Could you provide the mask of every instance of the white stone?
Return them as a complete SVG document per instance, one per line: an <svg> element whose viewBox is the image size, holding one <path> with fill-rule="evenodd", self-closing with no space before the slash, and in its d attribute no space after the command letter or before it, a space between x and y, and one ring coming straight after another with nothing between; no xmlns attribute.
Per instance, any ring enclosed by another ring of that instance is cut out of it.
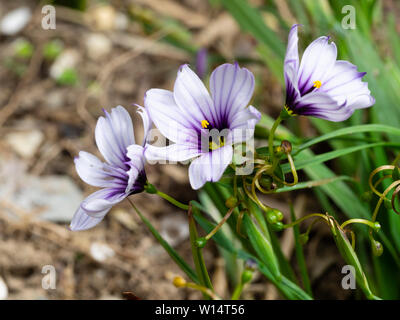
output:
<svg viewBox="0 0 400 320"><path fill-rule="evenodd" d="M124 13L118 12L116 15L114 23L114 28L122 31L127 29L129 24L129 19Z"/></svg>
<svg viewBox="0 0 400 320"><path fill-rule="evenodd" d="M181 214L170 214L164 217L163 217L161 221L160 234L173 248L189 237L189 231L187 223L187 219Z"/></svg>
<svg viewBox="0 0 400 320"><path fill-rule="evenodd" d="M32 16L32 13L29 7L21 7L7 13L0 22L0 33L10 36L14 35L20 32L29 22Z"/></svg>
<svg viewBox="0 0 400 320"><path fill-rule="evenodd" d="M56 175L39 177L26 174L15 175L14 172L11 176L4 173L0 177L0 184L5 187L0 188L0 201L4 200L10 203L24 212L32 213L32 218L36 218L56 222L69 223L80 204L83 199L82 193L69 176L60 176ZM9 214L14 215L11 209Z"/></svg>
<svg viewBox="0 0 400 320"><path fill-rule="evenodd" d="M43 142L44 136L42 132L38 130L31 130L29 131L12 132L6 135L5 140L16 153L20 156L28 159L33 157L41 144Z"/></svg>
<svg viewBox="0 0 400 320"><path fill-rule="evenodd" d="M73 49L67 49L62 52L55 61L52 65L50 69L50 76L54 79L59 79L60 77L67 69L71 69L75 68L79 61L79 56L80 58L78 51L77 51Z"/></svg>
<svg viewBox="0 0 400 320"><path fill-rule="evenodd" d="M106 244L96 242L91 245L90 249L90 253L93 258L97 261L102 262L114 256L115 254L114 250Z"/></svg>
<svg viewBox="0 0 400 320"><path fill-rule="evenodd" d="M87 52L89 57L95 60L97 60L109 54L112 48L112 43L109 39L109 38L102 34L98 33L93 33L89 35L88 35L85 42Z"/></svg>
<svg viewBox="0 0 400 320"><path fill-rule="evenodd" d="M4 300L7 299L8 295L8 288L6 284L2 278L0 276L0 300Z"/></svg>

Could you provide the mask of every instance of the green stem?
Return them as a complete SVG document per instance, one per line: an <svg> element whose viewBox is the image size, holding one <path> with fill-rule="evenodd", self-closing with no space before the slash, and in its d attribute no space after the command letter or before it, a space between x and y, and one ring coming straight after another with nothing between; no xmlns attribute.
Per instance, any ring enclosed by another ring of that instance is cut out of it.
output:
<svg viewBox="0 0 400 320"><path fill-rule="evenodd" d="M304 255L302 245L300 242L300 232L299 227L300 226L296 225L292 227L294 228L293 229L295 241L295 248L297 260L300 271L301 276L303 285L306 292L311 296L312 296L312 291L311 284L308 273ZM292 221L296 221L296 218L294 210L293 205L290 205L291 217Z"/></svg>
<svg viewBox="0 0 400 320"><path fill-rule="evenodd" d="M240 281L236 287L232 295L231 300L238 300L240 297L244 287L244 285L242 281Z"/></svg>
<svg viewBox="0 0 400 320"><path fill-rule="evenodd" d="M127 199L142 221L148 228L155 238L166 251L175 262L181 270L185 272L190 279L195 282L199 281L196 273L185 261L162 237L153 226L150 221L146 219L140 211L133 203L128 197Z"/></svg>
<svg viewBox="0 0 400 320"><path fill-rule="evenodd" d="M156 194L169 202L174 205L183 210L187 211L189 208L189 206L182 203L170 196L158 190L157 190Z"/></svg>
<svg viewBox="0 0 400 320"><path fill-rule="evenodd" d="M328 220L326 216L322 214L318 213L314 213L305 216L289 224L285 224L284 227L284 229L286 229L294 226L310 218L315 217L319 217L325 220L326 221Z"/></svg>
<svg viewBox="0 0 400 320"><path fill-rule="evenodd" d="M188 211L189 227L190 235L190 239L192 250L193 259L195 266L196 271L201 285L211 290L213 290L212 284L208 273L202 253L202 249L197 246L196 240L198 239L198 235L195 221L193 215L192 211L199 210L195 207L190 205ZM204 297L207 298L207 296Z"/></svg>
<svg viewBox="0 0 400 320"><path fill-rule="evenodd" d="M356 223L363 224L367 225L373 229L376 229L377 225L373 222L368 220L362 219L350 219L346 221L340 226L342 229L346 226L350 224Z"/></svg>
<svg viewBox="0 0 400 320"><path fill-rule="evenodd" d="M231 207L223 218L218 224L205 238L207 240L209 240L224 224L231 215L234 210L237 207L233 207L232 209Z"/></svg>
<svg viewBox="0 0 400 320"><path fill-rule="evenodd" d="M274 158L274 152L273 148L274 138L275 132L277 128L283 119L281 115L279 115L277 119L275 121L269 133L268 141L269 147L269 154L272 161Z"/></svg>

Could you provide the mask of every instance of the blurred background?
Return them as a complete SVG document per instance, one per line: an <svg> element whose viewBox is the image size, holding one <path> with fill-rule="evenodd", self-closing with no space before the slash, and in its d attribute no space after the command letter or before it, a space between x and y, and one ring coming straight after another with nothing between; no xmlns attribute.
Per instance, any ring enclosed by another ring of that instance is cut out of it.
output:
<svg viewBox="0 0 400 320"><path fill-rule="evenodd" d="M141 122L132 103L143 104L144 93L151 88L172 89L179 65L189 63L207 83L210 72L220 63L237 61L256 75L256 89L252 104L271 117L277 116L284 103L282 66L288 31L292 23L302 23L300 51L314 38L323 35L331 35L339 48L339 56L357 64L360 71L367 71L370 88L378 103L373 114L358 111L349 123L378 122L399 126L400 122L399 69L400 57L399 24L400 2L393 0L374 1L282 0L119 0L111 1L77 0L40 1L28 0L0 1L0 299L123 299L123 291L130 291L142 299L189 299L202 298L197 292L177 289L172 285L173 276L182 274L126 203L116 206L101 224L89 231L72 233L67 227L76 209L84 197L95 190L81 181L75 171L73 159L81 149L99 155L94 140L94 128L103 108L109 109L120 104L129 110L134 120L137 141L141 141L142 133ZM353 299L359 297L359 292L341 288L341 269L344 264L325 225L317 225L304 249L314 295L321 299ZM174 248L190 261L191 254L185 214L157 197L147 194L137 194L132 199ZM294 202L297 215L326 210L340 218L349 216L338 200L322 191L306 191L293 194L266 197L264 201L288 214L288 198ZM198 197L188 184L187 167L178 165L147 166L148 179L161 190L184 202ZM217 293L225 297L231 289L225 271L226 263L214 246L209 244L204 254ZM365 152L355 157L349 156L328 165L338 174L347 174L365 179L359 171L372 169L378 164ZM302 118L287 124L300 137L312 137L346 125ZM244 291L243 299L277 299L281 296L260 274ZM294 259L293 231L289 230L279 235L282 251L290 262ZM399 280L398 268L387 259L379 274L367 267L370 274L385 283L385 271ZM343 29L342 20L348 12L342 12L344 5L353 5L356 11L356 29ZM47 273L46 265L53 266L56 273L56 289L45 289L41 284ZM384 297L398 298L400 286L392 284L379 290ZM398 244L400 220L394 227L388 220L386 226L393 242ZM349 141L337 141L332 144L323 144L313 151L321 152L347 145ZM42 12L43 6L54 5L56 16L55 30L51 24L51 8ZM260 127L258 144L267 145ZM353 192L360 196L368 187L361 186ZM366 254L364 261L368 267L373 264ZM356 162L363 156L366 163Z"/></svg>

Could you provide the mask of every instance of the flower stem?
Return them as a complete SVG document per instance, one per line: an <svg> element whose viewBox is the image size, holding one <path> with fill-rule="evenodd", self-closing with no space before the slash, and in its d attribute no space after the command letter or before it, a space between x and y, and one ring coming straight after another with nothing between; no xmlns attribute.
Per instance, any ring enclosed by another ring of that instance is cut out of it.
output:
<svg viewBox="0 0 400 320"><path fill-rule="evenodd" d="M356 223L363 224L370 226L372 229L376 229L376 224L373 222L368 220L362 219L350 219L346 221L340 226L342 229L346 226L350 224Z"/></svg>
<svg viewBox="0 0 400 320"><path fill-rule="evenodd" d="M228 219L231 215L235 208L234 206L232 209L231 207L223 218L218 224L205 238L207 240L209 240L223 225Z"/></svg>
<svg viewBox="0 0 400 320"><path fill-rule="evenodd" d="M236 287L232 295L231 300L238 300L240 297L244 287L244 285L242 281L240 281Z"/></svg>
<svg viewBox="0 0 400 320"><path fill-rule="evenodd" d="M202 292L203 294L208 296L214 300L221 300L221 298L216 295L213 291L208 288L198 285L194 283L189 283L191 282L187 283L186 283L185 287L197 290Z"/></svg>
<svg viewBox="0 0 400 320"><path fill-rule="evenodd" d="M289 224L285 224L284 227L286 229L294 226L310 218L314 217L318 217L324 219L326 221L328 220L326 216L320 213L314 213L305 216Z"/></svg>
<svg viewBox="0 0 400 320"><path fill-rule="evenodd" d="M189 208L189 206L182 203L170 196L158 190L157 190L156 194L169 202L174 205L183 210L187 211Z"/></svg>
<svg viewBox="0 0 400 320"><path fill-rule="evenodd" d="M190 239L192 250L192 254L195 267L199 280L201 285L213 291L212 285L205 263L202 253L202 249L198 247L197 243L198 235L194 218L192 210L199 210L195 207L190 206L189 204L188 213L189 225ZM207 298L206 294L204 298Z"/></svg>
<svg viewBox="0 0 400 320"><path fill-rule="evenodd" d="M269 147L269 154L272 161L274 158L274 151L273 147L274 139L275 132L277 128L283 119L280 114L277 119L275 121L269 133L268 141Z"/></svg>

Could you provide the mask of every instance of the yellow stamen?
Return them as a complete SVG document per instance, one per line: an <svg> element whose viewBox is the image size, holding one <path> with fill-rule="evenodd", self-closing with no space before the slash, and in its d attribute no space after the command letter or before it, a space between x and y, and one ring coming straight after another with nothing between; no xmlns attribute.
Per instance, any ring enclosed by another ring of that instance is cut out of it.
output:
<svg viewBox="0 0 400 320"><path fill-rule="evenodd" d="M316 88L320 88L322 84L321 81L318 80L313 82L314 83L314 87Z"/></svg>
<svg viewBox="0 0 400 320"><path fill-rule="evenodd" d="M209 126L209 122L206 120L202 120L201 123L202 128L207 128Z"/></svg>

